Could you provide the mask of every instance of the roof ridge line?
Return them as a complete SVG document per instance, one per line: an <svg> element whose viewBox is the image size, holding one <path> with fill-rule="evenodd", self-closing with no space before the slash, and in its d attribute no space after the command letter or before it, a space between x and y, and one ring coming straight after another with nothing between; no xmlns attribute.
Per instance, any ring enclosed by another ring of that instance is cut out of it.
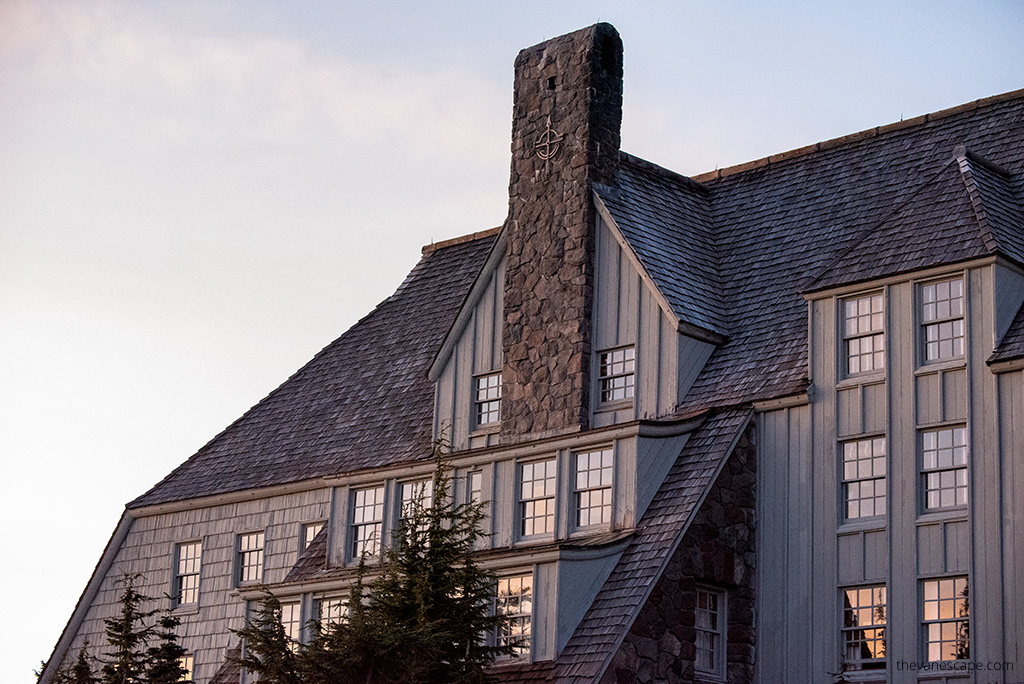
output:
<svg viewBox="0 0 1024 684"><path fill-rule="evenodd" d="M681 183L702 191L706 191L709 189L696 179L671 170L667 168L639 157L630 153L620 150L619 153L620 160L624 160L644 170Z"/></svg>
<svg viewBox="0 0 1024 684"><path fill-rule="evenodd" d="M768 166L816 152L875 137L896 131L914 127L986 106L1016 99L1024 98L1024 88L983 98L959 105L897 122L870 128L861 131L830 139L751 161L692 176L691 180L700 184L751 170Z"/></svg>
<svg viewBox="0 0 1024 684"><path fill-rule="evenodd" d="M421 254L425 254L430 253L439 249L477 240L495 235L501 230L501 226L460 236L424 245L421 249Z"/></svg>

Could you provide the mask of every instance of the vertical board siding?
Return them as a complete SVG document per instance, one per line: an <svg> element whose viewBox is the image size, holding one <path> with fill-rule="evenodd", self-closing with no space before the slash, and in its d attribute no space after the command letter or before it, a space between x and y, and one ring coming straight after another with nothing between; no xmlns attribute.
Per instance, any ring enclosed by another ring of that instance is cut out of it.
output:
<svg viewBox="0 0 1024 684"><path fill-rule="evenodd" d="M998 376L999 432L1002 489L1004 493L1001 530L1004 552L1002 563L1002 607L1004 623L1004 657L1016 663L1019 669L1024 661L1024 610L1019 609L1024 603L1024 455L1024 371L1016 371Z"/></svg>

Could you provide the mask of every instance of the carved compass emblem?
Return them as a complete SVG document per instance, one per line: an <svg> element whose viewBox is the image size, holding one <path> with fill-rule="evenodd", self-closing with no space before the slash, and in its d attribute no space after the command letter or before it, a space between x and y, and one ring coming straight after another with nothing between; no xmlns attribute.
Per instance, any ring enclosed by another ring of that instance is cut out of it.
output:
<svg viewBox="0 0 1024 684"><path fill-rule="evenodd" d="M534 146L537 154L540 159L547 161L556 155L560 148L560 144L564 136L553 130L549 118L547 122L546 129Z"/></svg>

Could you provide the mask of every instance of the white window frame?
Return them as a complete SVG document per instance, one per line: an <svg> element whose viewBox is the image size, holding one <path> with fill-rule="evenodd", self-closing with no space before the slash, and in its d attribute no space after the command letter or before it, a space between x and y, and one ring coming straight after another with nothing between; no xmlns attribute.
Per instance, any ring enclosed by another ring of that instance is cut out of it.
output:
<svg viewBox="0 0 1024 684"><path fill-rule="evenodd" d="M350 538L348 546L349 557L353 560L358 561L365 550L367 559L379 558L383 546L384 516L386 493L386 488L383 483L378 485L351 489L349 507L350 519L349 530ZM370 492L374 492L374 497L371 503L360 503L360 496ZM358 517L356 513L372 509L376 515L371 518ZM364 529L369 530L369 535L362 535Z"/></svg>
<svg viewBox="0 0 1024 684"><path fill-rule="evenodd" d="M201 571L202 540L193 540L175 544L174 551L174 570L171 596L173 597L175 607L193 606L198 604L199 598ZM195 586L185 586L193 582ZM186 600L191 593L191 600Z"/></svg>
<svg viewBox="0 0 1024 684"><path fill-rule="evenodd" d="M966 355L967 336L966 325L966 313L967 303L966 280L962 273L954 276L918 283L916 297L918 317L920 322L919 331L921 338L919 345L922 366L964 359ZM943 285L948 286L958 285L959 296L953 296L951 291L949 298L940 298ZM942 354L943 346L948 341L952 348L948 354ZM952 334L945 338L940 337L946 330ZM959 300L959 312L954 311ZM933 348L936 355L930 355ZM959 341L959 354L956 347Z"/></svg>
<svg viewBox="0 0 1024 684"><path fill-rule="evenodd" d="M412 480L398 481L397 486L397 515L396 519L401 526L409 514L413 501L418 500L424 508L428 508L433 504L434 490L434 482L431 477Z"/></svg>
<svg viewBox="0 0 1024 684"><path fill-rule="evenodd" d="M572 501L573 513L572 522L575 529L581 530L611 526L613 511L613 491L615 463L613 445L570 452L573 492ZM593 468L593 457L599 458L598 467ZM598 520L594 520L594 511L599 511ZM600 501L595 505L593 497L600 497ZM580 461L584 458L588 459L585 464ZM581 464L589 467L581 470Z"/></svg>
<svg viewBox="0 0 1024 684"><path fill-rule="evenodd" d="M884 292L879 291L847 298L841 300L841 322L842 356L844 360L844 377L850 377L871 374L883 373L885 368L885 303Z"/></svg>
<svg viewBox="0 0 1024 684"><path fill-rule="evenodd" d="M238 534L236 538L236 569L235 574L237 586L262 583L265 557L265 546L266 542L265 531L261 530ZM248 568L255 568L254 576L246 577ZM249 562L254 558L256 562Z"/></svg>
<svg viewBox="0 0 1024 684"><path fill-rule="evenodd" d="M596 356L596 374L597 405L603 407L631 403L635 397L636 371L636 349L634 344L599 350Z"/></svg>
<svg viewBox="0 0 1024 684"><path fill-rule="evenodd" d="M293 652L297 652L301 644L303 623L302 616L302 604L300 600L288 600L280 602L281 610L281 621L285 634L289 641L288 646Z"/></svg>
<svg viewBox="0 0 1024 684"><path fill-rule="evenodd" d="M723 589L697 584L695 594L696 604L694 609L695 625L695 647L694 662L695 672L705 677L724 681L727 673L727 645L728 599L727 594ZM702 652L710 652L711 665L702 661ZM704 598L715 600L715 608L710 608L710 603L701 604Z"/></svg>
<svg viewBox="0 0 1024 684"><path fill-rule="evenodd" d="M506 614L514 616L511 630L504 631L499 628L491 633L490 640L496 646L501 646L514 639L521 639L514 655L505 657L530 659L533 645L532 630L534 613L533 608L535 604L534 595L535 584L532 570L522 573L499 575L496 581L496 589L492 612L496 614ZM501 594L502 586L507 583L510 587L505 600ZM515 595L510 592L516 582L519 586L519 590ZM527 582L529 586L527 591L523 591L523 586ZM527 604L527 610L523 610L525 597ZM510 606L513 609L506 612Z"/></svg>
<svg viewBox="0 0 1024 684"><path fill-rule="evenodd" d="M969 491L968 472L970 460L970 440L967 428L964 424L953 424L933 427L919 430L920 472L922 507L923 512L932 512L952 510L961 510L967 507L970 495ZM954 502L948 505L941 505L942 491L953 490ZM940 440L943 433L951 433L951 445L942 447ZM932 506L929 500L934 492L939 498L939 505ZM943 464L940 460L945 452L949 452L950 463ZM934 449L929 448L928 439L933 434L936 441ZM963 462L957 463L958 453L962 450ZM963 436L963 444L957 444L958 434ZM964 501L956 501L962 491ZM931 485L938 481L937 488Z"/></svg>
<svg viewBox="0 0 1024 684"><path fill-rule="evenodd" d="M886 512L888 479L887 474L887 440L885 434L840 442L840 477L841 487L840 500L842 508L841 519L845 522L884 517ZM863 502L872 501L873 514L869 515L862 514ZM857 502L857 515L851 515L851 504ZM872 496L864 496L865 489L869 486L874 490ZM849 496L856 489L857 497ZM878 487L882 488L882 495L878 495ZM877 469L881 464L881 474ZM863 453L865 448L870 452ZM876 452L880 447L881 453Z"/></svg>
<svg viewBox="0 0 1024 684"><path fill-rule="evenodd" d="M194 681L194 653L190 652L186 652L178 658L179 665L184 671L183 676L177 681L184 682L190 682Z"/></svg>
<svg viewBox="0 0 1024 684"><path fill-rule="evenodd" d="M327 526L327 521L320 520L301 524L299 543L299 554L303 553L309 546L318 533Z"/></svg>
<svg viewBox="0 0 1024 684"><path fill-rule="evenodd" d="M523 461L516 463L517 483L517 515L516 515L518 538L525 539L552 537L557 529L558 475L558 458L553 455L545 459ZM544 476L539 478L535 477L528 481L524 479L528 470L532 476L538 466L544 466ZM545 520L545 530L537 532L535 520ZM534 512L543 501L543 513L538 515ZM542 481L544 484L539 496L537 488ZM526 515L531 509L535 514Z"/></svg>
<svg viewBox="0 0 1024 684"><path fill-rule="evenodd" d="M348 597L327 596L319 598L315 603L317 619L321 626L323 632L329 625L347 622L349 614ZM325 616L325 607L328 614Z"/></svg>
<svg viewBox="0 0 1024 684"><path fill-rule="evenodd" d="M501 405L503 393L503 372L499 370L473 376L473 427L477 429L493 427L500 425L501 415Z"/></svg>
<svg viewBox="0 0 1024 684"><path fill-rule="evenodd" d="M843 656L843 670L849 672L885 672L887 651L886 636L888 609L887 605L888 593L885 583L846 586L840 589L842 605L841 610L841 645ZM869 644L876 644L881 641L882 656L873 658L858 658L849 656L851 646ZM862 621L865 617L869 620L866 624Z"/></svg>
<svg viewBox="0 0 1024 684"><path fill-rule="evenodd" d="M922 600L922 643L924 651L924 660L932 662L959 660L970 661L970 650L969 579L967 575L958 575L921 580ZM959 641L961 630L965 630L967 643L967 653L958 653L956 658L945 659L931 657L937 654L941 657L942 643L949 643L941 633L950 629L954 630ZM952 595L948 596L945 590L952 582ZM933 639L938 636L938 640Z"/></svg>

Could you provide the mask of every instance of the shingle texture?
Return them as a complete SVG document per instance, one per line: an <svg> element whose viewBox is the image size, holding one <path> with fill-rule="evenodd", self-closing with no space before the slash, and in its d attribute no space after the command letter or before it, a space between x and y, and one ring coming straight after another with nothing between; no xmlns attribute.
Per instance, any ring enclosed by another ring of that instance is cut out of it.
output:
<svg viewBox="0 0 1024 684"><path fill-rule="evenodd" d="M561 682L591 682L600 676L683 536L688 525L717 474L751 418L751 409L727 409L709 416L691 437L640 521L635 535L562 652L556 664L555 680Z"/></svg>
<svg viewBox="0 0 1024 684"><path fill-rule="evenodd" d="M989 363L1024 358L1024 305L1022 305L995 352L989 359Z"/></svg>
<svg viewBox="0 0 1024 684"><path fill-rule="evenodd" d="M428 366L494 239L488 237L427 252L397 291L285 382L144 495L128 505L136 507L292 482L373 467L431 457L433 389L427 378Z"/></svg>
<svg viewBox="0 0 1024 684"><path fill-rule="evenodd" d="M329 526L325 525L314 537L303 552L299 556L295 564L289 571L284 580L284 583L304 581L314 578L327 567L327 547Z"/></svg>

